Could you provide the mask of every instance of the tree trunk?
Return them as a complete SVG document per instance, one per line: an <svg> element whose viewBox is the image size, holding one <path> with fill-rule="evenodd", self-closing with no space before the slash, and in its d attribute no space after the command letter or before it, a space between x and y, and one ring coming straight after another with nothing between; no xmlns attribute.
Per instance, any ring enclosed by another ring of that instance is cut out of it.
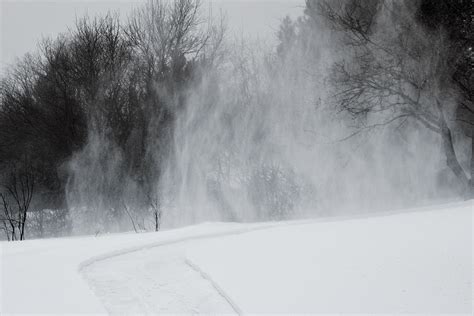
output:
<svg viewBox="0 0 474 316"><path fill-rule="evenodd" d="M471 150L470 169L470 198L474 198L474 132L473 130L471 137Z"/></svg>
<svg viewBox="0 0 474 316"><path fill-rule="evenodd" d="M155 213L155 231L158 231L159 230L158 221L158 214L156 210Z"/></svg>
<svg viewBox="0 0 474 316"><path fill-rule="evenodd" d="M466 174L460 164L456 156L453 143L452 136L451 132L449 128L445 126L442 129L443 148L446 156L447 166L450 168L460 181L463 186L465 198L469 198L470 192L470 182ZM474 170L471 164L471 172Z"/></svg>
<svg viewBox="0 0 474 316"><path fill-rule="evenodd" d="M25 227L27 212L25 207L25 211L24 211L22 220L20 230L20 240L24 240Z"/></svg>
<svg viewBox="0 0 474 316"><path fill-rule="evenodd" d="M39 219L39 228L40 238L43 238L44 236L44 228L43 224L44 220L44 216L43 209L40 209L39 212L40 212Z"/></svg>

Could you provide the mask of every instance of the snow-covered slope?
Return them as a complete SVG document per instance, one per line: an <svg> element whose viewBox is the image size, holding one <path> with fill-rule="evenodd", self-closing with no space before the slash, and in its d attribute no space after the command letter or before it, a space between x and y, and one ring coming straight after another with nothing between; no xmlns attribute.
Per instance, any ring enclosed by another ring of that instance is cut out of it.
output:
<svg viewBox="0 0 474 316"><path fill-rule="evenodd" d="M342 313L472 313L473 203L467 202L386 216L376 216L368 218L339 219L257 224L236 224L208 223L182 229L157 233L112 235L106 236L27 241L20 243L1 243L1 274L0 313L47 313L88 312L101 313L204 312L239 313L277 312Z"/></svg>

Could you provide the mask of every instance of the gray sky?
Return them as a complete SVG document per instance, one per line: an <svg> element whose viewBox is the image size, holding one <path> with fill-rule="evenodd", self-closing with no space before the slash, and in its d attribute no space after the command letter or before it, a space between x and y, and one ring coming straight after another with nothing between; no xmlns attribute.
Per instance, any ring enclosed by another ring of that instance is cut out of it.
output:
<svg viewBox="0 0 474 316"><path fill-rule="evenodd" d="M75 18L87 14L92 15L105 13L109 10L119 11L122 18L126 17L134 7L139 5L146 0L91 0L73 1L63 0L49 1L1 0L1 40L0 61L2 68L27 53L36 49L38 41L43 37L53 37L66 30L73 25ZM225 13L228 19L229 32L231 36L234 34L260 38L270 42L275 40L275 32L281 19L287 15L294 17L301 15L304 0L202 0L204 6L212 4L213 12L217 13L221 10Z"/></svg>

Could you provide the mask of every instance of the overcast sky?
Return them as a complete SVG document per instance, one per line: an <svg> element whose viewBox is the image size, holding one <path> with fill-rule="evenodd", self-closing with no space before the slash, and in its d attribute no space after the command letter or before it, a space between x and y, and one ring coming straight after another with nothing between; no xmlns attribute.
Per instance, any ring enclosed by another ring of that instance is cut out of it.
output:
<svg viewBox="0 0 474 316"><path fill-rule="evenodd" d="M75 18L87 14L92 15L105 13L109 10L120 12L120 16L124 18L131 12L132 8L138 6L146 0L90 0L74 1L62 0L50 1L32 0L28 1L22 0L1 0L1 51L0 62L3 67L14 61L16 57L20 57L26 53L36 49L38 41L43 37L54 36L66 30L73 25ZM270 42L275 40L275 32L281 19L287 15L294 17L300 16L305 0L202 0L204 6L212 4L213 12L223 11L228 19L229 33L234 34L256 37L267 40Z"/></svg>

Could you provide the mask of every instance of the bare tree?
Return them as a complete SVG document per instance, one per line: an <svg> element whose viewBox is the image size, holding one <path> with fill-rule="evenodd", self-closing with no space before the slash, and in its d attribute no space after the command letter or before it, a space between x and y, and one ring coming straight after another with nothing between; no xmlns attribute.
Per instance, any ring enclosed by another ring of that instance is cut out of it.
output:
<svg viewBox="0 0 474 316"><path fill-rule="evenodd" d="M137 220L134 215L125 201L122 201L122 208L124 212L125 212L129 219L135 232L136 233L141 232L139 231L145 229L137 223Z"/></svg>
<svg viewBox="0 0 474 316"><path fill-rule="evenodd" d="M154 196L148 196L149 203L152 215L152 220L154 227L154 229L156 232L160 230L161 223L162 209L160 201L158 197Z"/></svg>
<svg viewBox="0 0 474 316"><path fill-rule="evenodd" d="M34 172L30 164L25 166L27 167L21 169L15 168L8 180L8 184L4 185L5 192L0 192L0 197L3 209L3 216L1 219L3 224L3 228L6 234L8 240L25 240L25 225L28 217L28 213L34 192L35 182Z"/></svg>
<svg viewBox="0 0 474 316"><path fill-rule="evenodd" d="M441 33L428 32L417 23L415 15L416 9L412 3L402 1L398 2L378 1L372 3L361 0L350 0L338 5L328 1L321 1L318 6L321 13L336 29L342 31L344 44L349 46L354 57L335 64L333 80L337 91L336 95L340 108L358 118L362 118L360 128L355 134L365 130L394 123L403 124L410 120L414 120L426 128L440 135L447 165L468 192L470 180L460 163L454 148L453 130L456 126L451 119L456 100L450 80L453 71L448 62L449 51L448 39Z"/></svg>
<svg viewBox="0 0 474 316"><path fill-rule="evenodd" d="M137 10L130 20L127 32L130 39L137 47L148 65L149 75L156 75L156 72L173 66L172 63L180 63L179 59L186 56L197 57L207 42L209 34L203 33L198 27L203 23L199 17L198 12L200 5L200 1L196 0L180 0L172 2L168 2L156 0L152 0L147 2L145 6Z"/></svg>

